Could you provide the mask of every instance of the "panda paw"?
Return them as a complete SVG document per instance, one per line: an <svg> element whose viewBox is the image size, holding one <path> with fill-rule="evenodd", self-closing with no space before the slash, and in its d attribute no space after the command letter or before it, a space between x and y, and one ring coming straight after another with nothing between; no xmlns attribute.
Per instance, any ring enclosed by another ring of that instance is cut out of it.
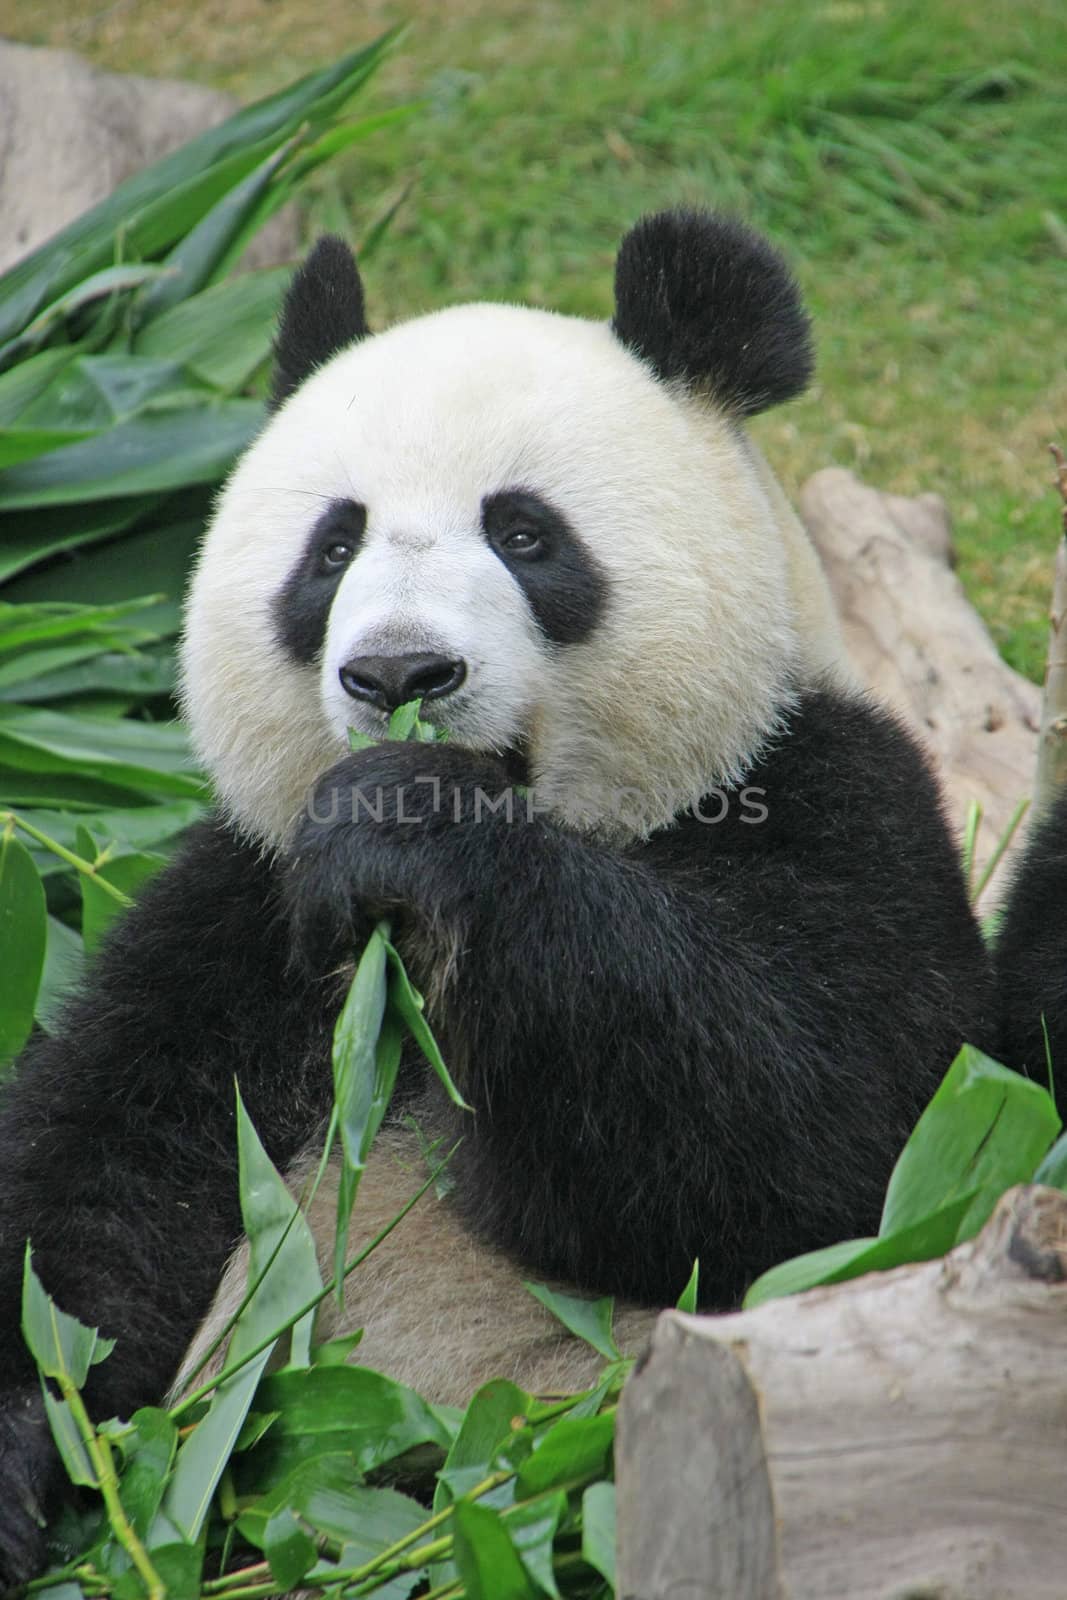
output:
<svg viewBox="0 0 1067 1600"><path fill-rule="evenodd" d="M494 831L476 826L500 818L497 801L510 790L506 767L493 757L447 745L385 743L351 753L324 774L314 786L293 841L285 890L296 953L308 970L325 971L365 940L376 918L410 915L438 922L456 913L473 881L480 838Z"/></svg>
<svg viewBox="0 0 1067 1600"><path fill-rule="evenodd" d="M45 1565L45 1504L58 1476L58 1463L39 1388L27 1386L0 1395L0 1550L0 1594L20 1586L38 1575Z"/></svg>

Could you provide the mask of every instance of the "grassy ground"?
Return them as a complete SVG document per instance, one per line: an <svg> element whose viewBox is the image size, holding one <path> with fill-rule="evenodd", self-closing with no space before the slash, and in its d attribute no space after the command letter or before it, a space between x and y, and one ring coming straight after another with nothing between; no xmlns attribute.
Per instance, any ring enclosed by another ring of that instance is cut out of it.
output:
<svg viewBox="0 0 1067 1600"><path fill-rule="evenodd" d="M829 461L856 468L872 482L904 493L933 488L945 495L955 518L963 577L1011 662L1038 677L1043 663L1048 578L1058 519L1045 446L1067 432L1064 310L1067 281L1067 37L1060 0L766 1L626 0L462 0L397 8L374 0L212 0L180 8L165 0L121 0L106 6L79 0L0 0L0 31L32 42L67 46L108 67L200 79L251 97L408 15L415 24L377 88L381 104L421 98L423 112L338 165L316 195L313 221L359 235L385 201L409 188L397 221L367 275L378 320L467 297L514 298L595 315L608 313L613 244L641 209L685 199L725 204L745 212L784 244L798 268L817 320L821 361L818 386L805 399L759 423L763 444L791 486Z"/></svg>

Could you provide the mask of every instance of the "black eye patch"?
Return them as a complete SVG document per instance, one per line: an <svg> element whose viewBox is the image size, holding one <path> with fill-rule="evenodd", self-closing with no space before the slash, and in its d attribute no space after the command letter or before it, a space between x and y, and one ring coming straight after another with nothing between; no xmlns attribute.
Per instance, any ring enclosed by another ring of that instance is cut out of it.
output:
<svg viewBox="0 0 1067 1600"><path fill-rule="evenodd" d="M580 643L594 631L606 604L609 587L606 575L562 514L539 495L525 488L501 490L483 498L481 507L482 529L488 544L518 583L542 632L552 642L562 644Z"/></svg>
<svg viewBox="0 0 1067 1600"><path fill-rule="evenodd" d="M303 664L315 663L325 638L330 609L341 579L358 552L366 528L366 507L352 500L337 500L330 503L317 520L306 541L304 551L273 600L272 611L276 636L291 658Z"/></svg>

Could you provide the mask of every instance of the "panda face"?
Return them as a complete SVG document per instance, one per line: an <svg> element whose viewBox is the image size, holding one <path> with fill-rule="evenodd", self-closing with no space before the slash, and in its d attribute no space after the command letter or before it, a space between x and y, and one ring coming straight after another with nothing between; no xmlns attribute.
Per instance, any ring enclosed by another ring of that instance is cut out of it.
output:
<svg viewBox="0 0 1067 1600"><path fill-rule="evenodd" d="M476 749L511 751L524 742L529 715L542 695L554 645L578 643L595 630L605 602L606 584L596 562L561 514L531 489L510 488L484 494L475 509L428 507L415 518L405 507L370 507L351 498L330 502L316 520L303 550L272 608L279 640L295 662L319 665L322 702L328 721L342 737L348 727L380 738L392 710L406 701L421 698L426 719L444 724L455 740Z"/></svg>
<svg viewBox="0 0 1067 1600"><path fill-rule="evenodd" d="M663 383L603 325L514 307L474 305L437 313L367 338L331 359L288 398L238 466L224 491L191 588L184 648L184 700L198 748L236 822L271 845L283 842L313 780L345 752L348 727L380 736L391 705L412 686L455 743L504 754L521 748L540 803L564 821L622 838L665 824L680 806L743 771L786 708L798 644L779 519L737 425L710 402Z"/></svg>

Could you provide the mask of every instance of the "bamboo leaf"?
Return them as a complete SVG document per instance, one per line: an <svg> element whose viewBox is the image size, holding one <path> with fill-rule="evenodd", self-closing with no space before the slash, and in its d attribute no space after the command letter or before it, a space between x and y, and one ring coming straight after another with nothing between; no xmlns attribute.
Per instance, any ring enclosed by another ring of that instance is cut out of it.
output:
<svg viewBox="0 0 1067 1600"><path fill-rule="evenodd" d="M506 1525L491 1511L475 1503L458 1503L454 1513L454 1557L468 1600L537 1600L537 1592L508 1535Z"/></svg>
<svg viewBox="0 0 1067 1600"><path fill-rule="evenodd" d="M889 1180L879 1237L895 1234L948 1205L962 1192L976 1193L975 1205L961 1222L960 1238L968 1237L986 1221L999 1195L1016 1183L1028 1181L1062 1126L1046 1089L995 1062L971 1046L963 1046L905 1146Z"/></svg>
<svg viewBox="0 0 1067 1600"><path fill-rule="evenodd" d="M44 964L35 1004L35 1018L39 1025L50 1033L56 1030L64 1001L80 982L84 972L84 949L81 938L75 931L50 914L47 919L47 934Z"/></svg>
<svg viewBox="0 0 1067 1600"><path fill-rule="evenodd" d="M772 1299L822 1285L845 1281L871 1271L884 1271L907 1263L933 1259L946 1253L956 1242L962 1222L975 1200L978 1191L972 1190L959 1196L946 1206L898 1232L884 1236L846 1241L794 1258L771 1269L758 1278L745 1296L744 1307L750 1309Z"/></svg>
<svg viewBox="0 0 1067 1600"><path fill-rule="evenodd" d="M524 1286L530 1294L544 1306L574 1335L590 1345L607 1360L619 1360L620 1354L613 1333L614 1298L608 1297L594 1300L589 1298L569 1295L540 1284L526 1282Z"/></svg>
<svg viewBox="0 0 1067 1600"><path fill-rule="evenodd" d="M105 540L129 528L160 505L159 496L139 496L82 506L65 506L8 516L0 515L0 583L5 583L20 573L57 554Z"/></svg>
<svg viewBox="0 0 1067 1600"><path fill-rule="evenodd" d="M433 1069L452 1103L461 1109L471 1110L454 1083L423 1013L421 999L412 986L399 955L391 943L387 943L386 950L391 970L389 988L389 1005L412 1035L416 1043Z"/></svg>
<svg viewBox="0 0 1067 1600"><path fill-rule="evenodd" d="M585 1489L582 1499L582 1554L586 1561L605 1578L614 1592L616 1581L616 1497L614 1484L609 1482L597 1482Z"/></svg>
<svg viewBox="0 0 1067 1600"><path fill-rule="evenodd" d="M237 1111L242 1217L250 1248L250 1282L259 1285L235 1325L227 1358L232 1363L239 1361L276 1331L280 1335L294 1314L322 1289L311 1230L262 1146L238 1093ZM195 1540L201 1531L216 1486L243 1425L261 1375L275 1346L271 1343L218 1387L207 1413L180 1448L162 1510L188 1540ZM309 1361L313 1314L307 1314L292 1329L292 1358L299 1363Z"/></svg>
<svg viewBox="0 0 1067 1600"><path fill-rule="evenodd" d="M77 1388L83 1388L91 1367L105 1359L114 1348L115 1340L102 1338L97 1329L88 1327L56 1306L42 1286L33 1265L31 1243L27 1242L24 1254L21 1327L27 1345L42 1375L53 1378L66 1377Z"/></svg>
<svg viewBox="0 0 1067 1600"><path fill-rule="evenodd" d="M699 1258L694 1263L690 1277L685 1288L677 1301L677 1309L687 1313L694 1314L698 1308Z"/></svg>
<svg viewBox="0 0 1067 1600"><path fill-rule="evenodd" d="M320 120L335 113L371 75L400 32L394 28L367 47L344 55L337 62L244 109L121 184L104 201L80 217L0 277L0 342L14 337L49 298L55 298L94 271L107 267L113 257L116 236L122 231L131 254L159 251L181 236L222 192L266 155L269 149L288 138L305 120ZM198 185L202 185L195 206L189 200ZM238 157L238 171L227 165Z"/></svg>
<svg viewBox="0 0 1067 1600"><path fill-rule="evenodd" d="M244 178L227 191L166 256L166 275L158 277L139 300L135 314L137 325L147 325L157 316L208 286L214 272L250 214L255 210L264 190L291 148L288 142L269 154Z"/></svg>
<svg viewBox="0 0 1067 1600"><path fill-rule="evenodd" d="M32 1029L44 965L47 939L47 917L44 890L33 858L9 827L0 831L0 1046L0 1066L17 1056Z"/></svg>
<svg viewBox="0 0 1067 1600"><path fill-rule="evenodd" d="M284 289L292 273L286 267L252 273L212 286L162 314L140 331L135 340L135 352L145 357L182 361L187 369L217 389L228 392L240 388L269 355L274 323Z"/></svg>
<svg viewBox="0 0 1067 1600"><path fill-rule="evenodd" d="M231 398L159 414L141 414L105 432L11 469L0 482L0 512L93 501L173 490L220 479L261 426L265 413L261 402Z"/></svg>

